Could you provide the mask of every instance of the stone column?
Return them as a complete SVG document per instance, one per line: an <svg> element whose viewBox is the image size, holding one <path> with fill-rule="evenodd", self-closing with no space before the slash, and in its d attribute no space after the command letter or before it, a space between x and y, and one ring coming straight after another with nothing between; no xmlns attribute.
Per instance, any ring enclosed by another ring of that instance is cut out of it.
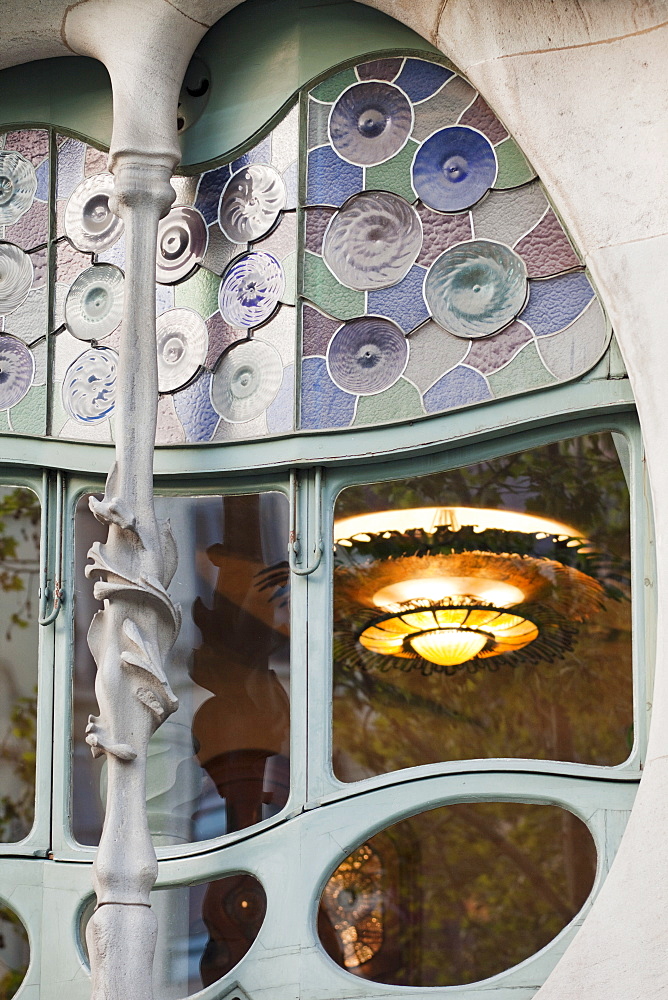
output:
<svg viewBox="0 0 668 1000"><path fill-rule="evenodd" d="M116 190L111 208L124 220L126 235L126 287L118 382L116 460L109 475L103 500L90 499L92 513L108 527L107 542L93 544L87 574L95 579L94 596L105 603L91 623L88 642L97 664L96 691L100 714L90 718L86 739L95 755L106 754L108 771L106 815L93 875L98 904L87 930L93 982L92 1000L149 1000L152 996L152 968L158 924L148 901L158 870L146 814L146 765L148 741L155 730L179 706L164 672L164 661L179 632L181 612L166 593L178 560L169 524L156 521L153 498L153 457L158 393L155 330L154 262L158 221L168 210L175 196L169 182L173 164L160 157L127 152L112 159Z"/></svg>

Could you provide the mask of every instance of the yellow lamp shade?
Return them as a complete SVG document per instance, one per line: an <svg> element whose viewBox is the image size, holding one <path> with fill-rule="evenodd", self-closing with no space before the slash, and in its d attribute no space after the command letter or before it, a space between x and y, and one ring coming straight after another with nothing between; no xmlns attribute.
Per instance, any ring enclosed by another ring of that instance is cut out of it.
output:
<svg viewBox="0 0 668 1000"><path fill-rule="evenodd" d="M488 641L488 637L480 632L462 630L455 628L445 628L423 633L412 637L409 641L411 646L416 653L430 662L445 666L453 666L466 662L479 654Z"/></svg>

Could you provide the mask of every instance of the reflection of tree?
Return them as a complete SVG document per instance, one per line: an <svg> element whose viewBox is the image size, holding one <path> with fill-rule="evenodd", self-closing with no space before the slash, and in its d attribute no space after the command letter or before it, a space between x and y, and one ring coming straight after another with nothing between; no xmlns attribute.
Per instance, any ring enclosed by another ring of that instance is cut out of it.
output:
<svg viewBox="0 0 668 1000"><path fill-rule="evenodd" d="M605 599L603 610L579 626L575 646L554 663L504 663L494 673L494 660L483 661L488 668L475 675L465 670L451 677L364 670L361 658L357 669L334 663L334 752L336 772L342 779L444 760L513 756L618 765L628 754L632 737L631 619L629 600ZM592 540L593 553L564 548L560 561L571 551L572 564L587 574L590 560L610 596L628 595L628 581L619 578L629 551L628 492L611 435L597 434L557 443L528 452L437 475L352 488L343 492L337 501L337 516L395 507L439 505L486 506L525 510L568 523L581 535ZM493 531L478 536L478 548L493 547ZM392 549L397 543L389 537L382 558L397 558ZM555 558L554 552L538 550L533 555ZM530 539L532 547L555 543ZM350 549L341 559L350 560Z"/></svg>
<svg viewBox="0 0 668 1000"><path fill-rule="evenodd" d="M584 560L576 567L598 577L607 592L601 610L580 624L574 646L555 662L513 663L511 653L496 671L492 660L477 674L464 669L453 676L376 670L367 660L334 662L333 751L335 774L348 781L416 765L461 759L520 757L614 765L627 758L632 742L631 611L625 562L629 556L629 494L611 434L595 434L442 474L350 488L337 499L336 517L377 510L430 506L496 507L534 513L566 523L592 545L572 558ZM592 887L596 860L593 842L584 824L563 809L506 803L459 803L402 821L365 842L385 858L389 840L400 857L416 859L407 878L400 866L384 874L384 945L371 963L356 973L381 982L406 986L442 986L474 982L510 967L545 946L581 908ZM383 540L388 551L374 556L374 539L342 554L340 561L402 558L392 537Z"/></svg>
<svg viewBox="0 0 668 1000"><path fill-rule="evenodd" d="M11 728L8 735L0 745L0 759L16 777L19 790L15 795L0 795L0 842L16 842L28 835L34 821L35 791L36 732L37 697L36 692L32 695L18 699L12 708L11 715Z"/></svg>
<svg viewBox="0 0 668 1000"><path fill-rule="evenodd" d="M25 595L22 604L11 614L6 628L5 639L9 642L14 627L27 628L33 612L32 604L33 584L39 571L38 557L39 553L39 530L41 509L37 496L30 490L20 488L6 489L0 492L0 589L4 592L19 592ZM28 556L21 554L21 542L30 542L33 550Z"/></svg>
<svg viewBox="0 0 668 1000"><path fill-rule="evenodd" d="M507 803L462 803L432 810L402 821L368 840L363 849L376 853L383 863L379 878L382 945L373 958L355 969L357 975L383 983L407 986L442 986L468 983L494 975L532 955L551 940L576 914L592 888L595 869L595 849L585 826L572 815L554 807ZM572 843L566 832L566 822L576 829L578 872L576 884L569 876ZM329 954L343 966L344 962L328 941L323 942ZM329 883L335 887L340 876L337 870ZM327 907L327 886L322 905Z"/></svg>

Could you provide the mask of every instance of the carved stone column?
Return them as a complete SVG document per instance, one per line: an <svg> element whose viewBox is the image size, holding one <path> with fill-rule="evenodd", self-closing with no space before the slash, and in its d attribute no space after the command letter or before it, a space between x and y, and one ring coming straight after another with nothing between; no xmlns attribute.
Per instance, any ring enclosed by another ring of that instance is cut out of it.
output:
<svg viewBox="0 0 668 1000"><path fill-rule="evenodd" d="M98 668L95 690L101 715L90 718L86 738L95 756L106 754L108 771L106 815L93 875L98 904L87 930L93 982L92 1000L150 1000L157 922L148 900L157 875L157 863L147 821L146 802L147 743L157 727L179 706L164 672L164 661L178 634L181 614L166 592L176 567L177 555L169 524L157 522L153 499L153 457L158 393L155 330L155 254L158 220L167 213L175 195L169 183L174 163L162 157L126 152L112 157L115 191L112 208L124 221L126 236L126 280L116 410L116 461L108 477L104 499L90 501L93 514L108 527L107 542L93 544L87 574L95 579L94 594L104 605L91 624L88 640Z"/></svg>

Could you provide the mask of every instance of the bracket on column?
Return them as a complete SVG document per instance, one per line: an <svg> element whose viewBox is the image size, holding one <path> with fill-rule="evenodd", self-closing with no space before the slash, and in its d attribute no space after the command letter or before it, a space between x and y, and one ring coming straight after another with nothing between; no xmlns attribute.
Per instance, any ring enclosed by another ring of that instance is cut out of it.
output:
<svg viewBox="0 0 668 1000"><path fill-rule="evenodd" d="M313 573L320 565L324 549L322 535L322 471L321 467L315 467L316 514L314 529L315 537L312 560L304 566L299 565L302 561L301 555L302 549L297 523L298 517L297 511L299 486L299 472L293 469L290 473L290 532L288 549L289 553L289 567L291 572L298 576L307 576Z"/></svg>
<svg viewBox="0 0 668 1000"><path fill-rule="evenodd" d="M56 473L55 486L56 498L55 533L56 533L53 602L51 611L47 614L47 608L50 595L48 584L49 552L49 514L51 485L52 479L50 473L44 470L42 480L42 489L43 501L40 537L40 548L39 603L38 622L40 626L47 626L56 620L63 602L62 575L63 553L63 526L64 514L63 491L63 474L59 469Z"/></svg>

